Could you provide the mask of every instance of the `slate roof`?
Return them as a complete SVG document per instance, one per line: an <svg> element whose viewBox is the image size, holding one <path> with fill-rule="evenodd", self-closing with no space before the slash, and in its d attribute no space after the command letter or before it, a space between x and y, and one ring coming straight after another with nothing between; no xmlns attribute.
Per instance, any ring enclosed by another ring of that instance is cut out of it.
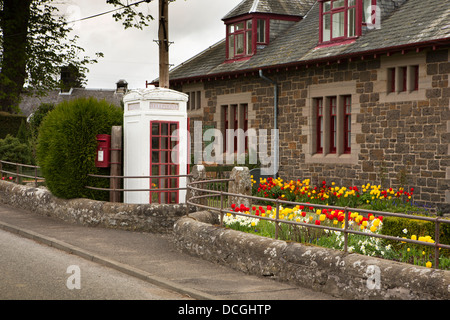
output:
<svg viewBox="0 0 450 320"><path fill-rule="evenodd" d="M170 81L206 78L213 78L218 76L256 71L260 69L312 63L368 54L382 53L390 50L424 46L432 44L441 45L450 45L450 0L403 0L403 5L394 8L394 0L379 0L378 2L382 10L381 28L364 31L363 35L353 42L339 45L318 47L319 35L319 4L317 0L306 16L300 21L280 35L265 48L246 61L225 62L225 39L214 45L170 71Z"/></svg>
<svg viewBox="0 0 450 320"><path fill-rule="evenodd" d="M70 94L60 94L60 90L51 90L47 92L45 96L31 96L23 94L21 103L20 103L19 107L23 115L28 116L35 112L40 105L44 103L50 103L56 105L64 101L71 100L79 98L88 98L92 97L101 100L105 100L109 103L113 104L117 106L121 106L121 102L124 94L122 93L118 93L113 89L93 89L77 88L73 88Z"/></svg>
<svg viewBox="0 0 450 320"><path fill-rule="evenodd" d="M303 16L307 13L315 1L316 0L244 0L239 4L226 15L222 20L226 20L232 18L251 13L263 13L284 15Z"/></svg>

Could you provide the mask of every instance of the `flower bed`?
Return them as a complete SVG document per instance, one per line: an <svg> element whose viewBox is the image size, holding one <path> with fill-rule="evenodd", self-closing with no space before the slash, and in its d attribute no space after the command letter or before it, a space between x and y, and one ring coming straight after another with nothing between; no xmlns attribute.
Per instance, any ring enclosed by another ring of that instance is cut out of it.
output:
<svg viewBox="0 0 450 320"><path fill-rule="evenodd" d="M252 179L254 195L264 198L299 202L305 204L292 207L279 206L278 219L282 222L295 222L344 229L345 215L344 210L322 209L314 209L314 204L342 207L361 208L366 210L398 212L423 212L422 208L415 207L412 203L413 188L407 192L401 188L397 190L389 189L384 190L379 186L367 184L359 188L355 186L347 188L337 186L332 182L329 186L324 180L320 187L312 187L309 180L284 182L280 179L262 179L258 185ZM368 235L348 234L348 251L373 256L429 267L433 267L434 255L434 248L428 246L403 242L394 245L390 242L370 235L381 234L384 216L371 214L363 215L356 211L349 212L349 229L360 231ZM275 219L277 215L276 209L266 202L250 207L238 204L231 204L231 210L242 215L227 213L223 221L225 226L237 230L275 238L276 223L269 219ZM287 223L280 223L277 232L278 239L310 244L338 250L344 250L344 233L339 231L315 228ZM434 243L432 237L426 234L416 235L404 229L399 237L425 242ZM440 252L439 268L450 270L450 256L447 249Z"/></svg>
<svg viewBox="0 0 450 320"><path fill-rule="evenodd" d="M312 186L309 179L284 181L280 178L276 179L271 178L263 179L258 183L252 178L252 187L253 195L263 198L274 199L280 199L302 203L324 204L332 206L358 208L363 208L376 211L392 211L399 212L418 211L425 212L427 209L419 208L413 204L414 187L406 190L402 186L396 190L392 188L382 189L380 185L372 185L369 183L360 187L354 186L345 187L341 186L337 186L334 182L328 183L324 181L318 186Z"/></svg>

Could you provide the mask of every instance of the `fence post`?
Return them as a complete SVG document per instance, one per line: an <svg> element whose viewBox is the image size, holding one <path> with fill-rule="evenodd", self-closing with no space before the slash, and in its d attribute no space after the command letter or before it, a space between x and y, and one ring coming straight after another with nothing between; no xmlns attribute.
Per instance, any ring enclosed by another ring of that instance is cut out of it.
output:
<svg viewBox="0 0 450 320"><path fill-rule="evenodd" d="M112 177L110 181L110 202L121 202L121 192L114 189L120 189L120 179L113 177L121 176L122 168L121 154L122 146L122 126L113 126L111 134L111 164L110 173Z"/></svg>
<svg viewBox="0 0 450 320"><path fill-rule="evenodd" d="M205 181L206 179L206 169L204 165L194 165L191 171L191 184L192 182L201 181ZM203 194L202 193L202 192L195 190L190 189L190 197L195 197ZM198 204L206 204L206 199L200 199ZM198 185L195 186L198 187Z"/></svg>
<svg viewBox="0 0 450 320"><path fill-rule="evenodd" d="M434 268L437 269L439 269L439 242L440 224L439 219L437 216L435 223L435 255L434 253L435 259L435 264Z"/></svg>
<svg viewBox="0 0 450 320"><path fill-rule="evenodd" d="M224 205L223 196L223 192L221 189L220 196L220 226L223 227L223 221L224 215L223 211Z"/></svg>
<svg viewBox="0 0 450 320"><path fill-rule="evenodd" d="M276 202L276 213L275 230L275 239L278 240L279 226L279 199L277 199Z"/></svg>
<svg viewBox="0 0 450 320"><path fill-rule="evenodd" d="M190 200L191 192L190 188L189 190L191 179L189 175L187 176L186 177L186 195L185 199L186 209L186 216L188 216L190 212L188 201Z"/></svg>
<svg viewBox="0 0 450 320"><path fill-rule="evenodd" d="M347 233L349 222L348 224L349 218L349 214L348 207L345 207L344 216L345 214L344 238L344 252L347 253L348 249L348 231Z"/></svg>
<svg viewBox="0 0 450 320"><path fill-rule="evenodd" d="M228 188L228 192L233 194L237 194L247 196L251 196L251 190L252 192L251 183L250 172L248 167L234 167L231 173L230 177L231 181L229 183ZM251 207L251 201L249 198L234 196L229 196L229 205L234 204L239 205L243 204L247 207Z"/></svg>

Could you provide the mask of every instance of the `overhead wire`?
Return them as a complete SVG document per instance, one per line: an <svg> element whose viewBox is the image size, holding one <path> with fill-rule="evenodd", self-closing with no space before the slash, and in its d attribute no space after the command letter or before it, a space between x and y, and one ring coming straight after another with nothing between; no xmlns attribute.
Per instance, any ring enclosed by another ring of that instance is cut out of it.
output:
<svg viewBox="0 0 450 320"><path fill-rule="evenodd" d="M127 8L138 5L141 3L146 2L148 3L152 1L153 0L142 0L135 3L130 4L126 5L122 5L122 7L114 9L101 13L93 15L75 20L68 22L66 22L66 24L70 24L78 22L83 21L94 18L104 15Z"/></svg>

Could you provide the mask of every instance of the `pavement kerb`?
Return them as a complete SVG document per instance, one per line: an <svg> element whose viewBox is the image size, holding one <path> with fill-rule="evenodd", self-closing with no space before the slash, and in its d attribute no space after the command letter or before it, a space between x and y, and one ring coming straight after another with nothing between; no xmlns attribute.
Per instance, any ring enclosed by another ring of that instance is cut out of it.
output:
<svg viewBox="0 0 450 320"><path fill-rule="evenodd" d="M2 222L0 222L0 229L33 240L37 242L63 251L68 253L118 271L166 289L174 291L180 294L186 295L197 300L218 300L218 298L203 292L193 289L183 287L171 281L151 274L142 270L133 267L84 250L59 240L39 234L35 232L25 229L16 227L12 225Z"/></svg>

